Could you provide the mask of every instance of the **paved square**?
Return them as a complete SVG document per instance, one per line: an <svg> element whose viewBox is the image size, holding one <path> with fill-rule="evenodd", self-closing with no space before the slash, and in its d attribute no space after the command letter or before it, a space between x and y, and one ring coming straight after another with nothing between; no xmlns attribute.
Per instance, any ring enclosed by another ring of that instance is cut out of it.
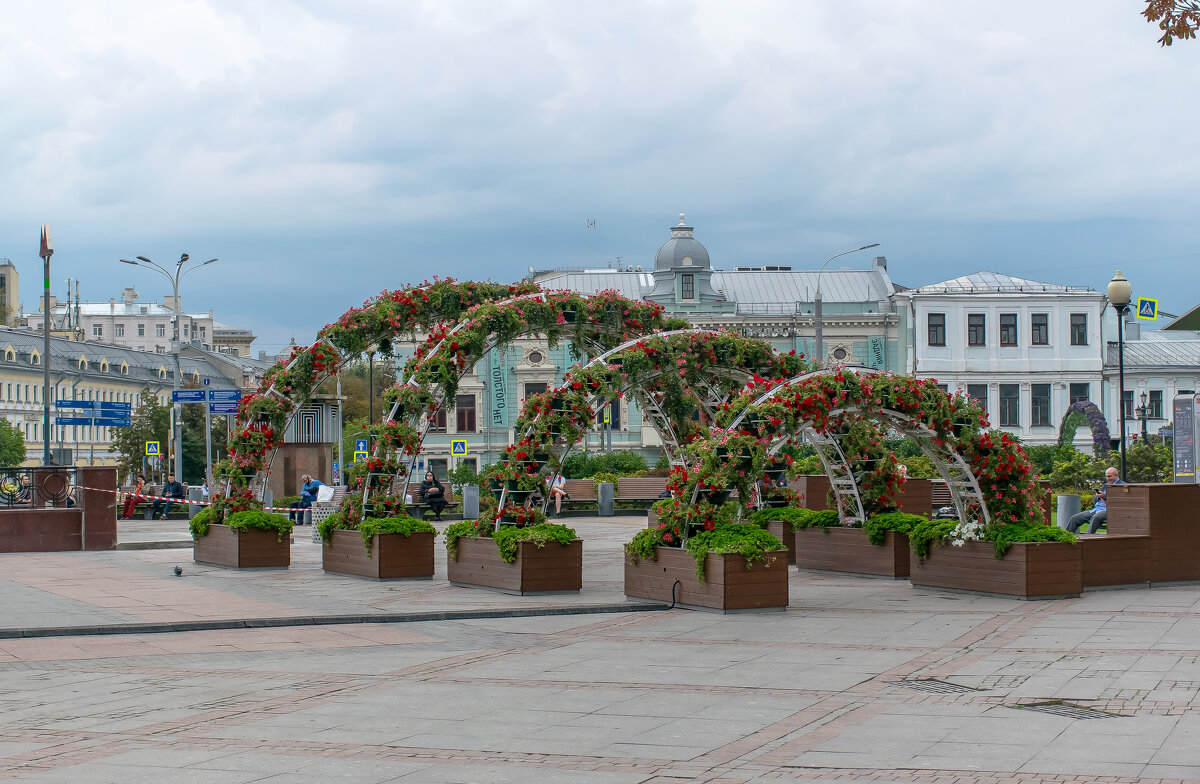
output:
<svg viewBox="0 0 1200 784"><path fill-rule="evenodd" d="M85 783L188 782L582 782L586 783L841 781L941 782L1200 781L1200 587L1093 592L1075 600L1029 602L913 589L908 583L792 572L788 612L724 616L683 610L381 624L308 625L152 634L99 634L0 639L0 780ZM640 524L637 518L571 520L585 541L585 583L580 596L518 597L448 586L443 556L435 580L380 583L322 574L319 549L299 530L289 571L236 572L193 565L186 549L0 556L0 630L222 618L303 618L335 614L571 606L621 602L621 545ZM1017 706L1047 702L1046 711Z"/></svg>

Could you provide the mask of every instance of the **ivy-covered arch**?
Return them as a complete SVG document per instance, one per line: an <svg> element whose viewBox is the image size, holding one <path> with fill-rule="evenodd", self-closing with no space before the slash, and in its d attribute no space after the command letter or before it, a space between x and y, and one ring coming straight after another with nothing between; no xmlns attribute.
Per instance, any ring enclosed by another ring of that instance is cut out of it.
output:
<svg viewBox="0 0 1200 784"><path fill-rule="evenodd" d="M1070 405L1060 423L1058 443L1060 447L1073 445L1076 431L1079 426L1085 424L1089 427L1092 437L1095 455L1105 455L1111 448L1111 436L1106 419L1096 404L1090 401L1080 401Z"/></svg>

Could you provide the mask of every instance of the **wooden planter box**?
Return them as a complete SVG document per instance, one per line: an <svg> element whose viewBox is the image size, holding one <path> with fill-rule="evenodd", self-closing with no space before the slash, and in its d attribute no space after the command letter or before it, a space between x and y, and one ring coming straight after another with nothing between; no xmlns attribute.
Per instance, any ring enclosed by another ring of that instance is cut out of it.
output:
<svg viewBox="0 0 1200 784"><path fill-rule="evenodd" d="M832 488L829 478L823 474L816 475L801 475L789 481L789 488L801 494L803 498L801 508L817 510L836 509L836 505L829 502L829 494Z"/></svg>
<svg viewBox="0 0 1200 784"><path fill-rule="evenodd" d="M788 555L787 564L796 564L796 538L790 523L786 523L782 521L775 520L768 522L767 532L781 540L787 549Z"/></svg>
<svg viewBox="0 0 1200 784"><path fill-rule="evenodd" d="M798 528L795 533L797 568L901 579L908 577L910 572L910 550L907 536L890 530L882 546L870 544L864 529L839 527L821 528Z"/></svg>
<svg viewBox="0 0 1200 784"><path fill-rule="evenodd" d="M578 592L582 586L582 541L577 539L568 545L550 543L540 549L533 543L519 542L517 557L513 563L507 563L500 557L496 543L490 538L461 537L457 542L457 560L447 560L448 581L457 586L482 587L519 595L545 593Z"/></svg>
<svg viewBox="0 0 1200 784"><path fill-rule="evenodd" d="M1082 583L1084 588L1108 586L1146 586L1150 580L1150 560L1151 540L1149 536L1111 534L1107 535L1085 535L1080 536L1078 545L1081 549L1082 573Z"/></svg>
<svg viewBox="0 0 1200 784"><path fill-rule="evenodd" d="M626 553L624 582L626 597L672 602L672 587L677 580L680 586L674 590L675 605L691 609L710 609L724 612L742 610L784 610L788 603L788 585L787 564L784 551L766 553L766 561L755 561L748 570L744 558L737 554L709 554L706 564L705 581L701 582L696 575L696 562L686 549L659 547L656 551L656 560L635 562Z"/></svg>
<svg viewBox="0 0 1200 784"><path fill-rule="evenodd" d="M236 531L225 525L211 524L208 535L194 541L194 559L195 563L235 568L287 568L290 564L290 535L279 541L277 532L254 529Z"/></svg>
<svg viewBox="0 0 1200 784"><path fill-rule="evenodd" d="M330 542L322 544L322 564L324 572L343 574L377 579L432 578L434 574L434 534L427 532L415 532L408 536L398 533L375 534L369 554L364 546L360 534L352 530L334 530Z"/></svg>
<svg viewBox="0 0 1200 784"><path fill-rule="evenodd" d="M1187 582L1200 580L1200 522L1197 518L1197 511L1200 507L1200 484L1131 484L1110 487L1107 496L1107 531L1109 535L1145 535L1150 537L1149 552L1149 579L1151 583Z"/></svg>
<svg viewBox="0 0 1200 784"><path fill-rule="evenodd" d="M913 478L907 478L898 498L898 511L930 518L932 513L932 484L929 479Z"/></svg>
<svg viewBox="0 0 1200 784"><path fill-rule="evenodd" d="M996 560L992 541L967 541L962 548L949 545L935 547L928 558L921 560L913 553L910 562L910 580L914 586L946 588L1031 599L1072 597L1079 596L1082 591L1082 548L1077 544L1058 542L1015 543L1003 559Z"/></svg>

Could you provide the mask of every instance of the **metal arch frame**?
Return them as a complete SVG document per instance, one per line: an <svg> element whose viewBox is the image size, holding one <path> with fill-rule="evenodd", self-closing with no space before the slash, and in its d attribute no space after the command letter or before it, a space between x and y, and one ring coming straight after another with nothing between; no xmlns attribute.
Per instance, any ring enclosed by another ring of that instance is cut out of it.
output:
<svg viewBox="0 0 1200 784"><path fill-rule="evenodd" d="M872 413L914 440L923 454L930 459L941 478L945 481L960 520L966 520L971 511L978 509L985 525L990 523L990 513L975 475L960 454L954 449L937 450L930 446L936 435L933 430L915 421L908 414L881 407ZM843 492L839 491L839 483L844 484L844 477L835 478L826 455L814 440L814 447L822 461L835 492L840 514L846 519L844 504L853 503L852 509L857 511L857 516L848 516L862 521L865 517L857 487L836 439L819 433L810 426L795 434L786 436L772 444L768 454L773 455L787 442L799 435L820 437L832 442L843 474L852 477L853 493L846 492L847 501L843 502ZM779 392L808 379L838 371L826 369L806 373L789 380L763 394L735 418L725 432L733 430L757 407L777 397ZM881 375L885 372L858 366L845 366L840 370L848 370L858 375ZM832 409L829 415L858 414L863 410L857 407Z"/></svg>

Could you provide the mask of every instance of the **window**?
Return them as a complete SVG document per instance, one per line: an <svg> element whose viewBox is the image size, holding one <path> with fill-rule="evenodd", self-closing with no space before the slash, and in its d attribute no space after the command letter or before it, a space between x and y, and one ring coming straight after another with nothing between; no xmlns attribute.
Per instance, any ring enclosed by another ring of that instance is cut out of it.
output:
<svg viewBox="0 0 1200 784"><path fill-rule="evenodd" d="M537 383L531 382L524 384L524 398L526 400L535 395L543 393L547 391L547 384L543 382Z"/></svg>
<svg viewBox="0 0 1200 784"><path fill-rule="evenodd" d="M930 313L927 320L928 324L928 346L946 346L945 319L945 313Z"/></svg>
<svg viewBox="0 0 1200 784"><path fill-rule="evenodd" d="M98 323L93 325L93 337L103 337L103 325Z"/></svg>
<svg viewBox="0 0 1200 784"><path fill-rule="evenodd" d="M999 315L1000 335L1000 346L1013 347L1018 346L1017 314L1013 313L1008 313Z"/></svg>
<svg viewBox="0 0 1200 784"><path fill-rule="evenodd" d="M1019 384L999 384L1000 427L1019 427Z"/></svg>
<svg viewBox="0 0 1200 784"><path fill-rule="evenodd" d="M1163 392L1160 390L1150 390L1148 397L1148 417L1152 419L1163 419Z"/></svg>
<svg viewBox="0 0 1200 784"><path fill-rule="evenodd" d="M986 346L986 318L985 314L968 314L968 346Z"/></svg>
<svg viewBox="0 0 1200 784"><path fill-rule="evenodd" d="M431 432L439 432L444 433L447 429L447 415L444 408L440 408L432 417L430 421L430 428Z"/></svg>
<svg viewBox="0 0 1200 784"><path fill-rule="evenodd" d="M137 326L137 337L145 337L145 324L140 322Z"/></svg>
<svg viewBox="0 0 1200 784"><path fill-rule="evenodd" d="M199 335L202 340L206 337L206 326L199 326Z"/></svg>
<svg viewBox="0 0 1200 784"><path fill-rule="evenodd" d="M183 327L183 337L187 339L189 332L189 323L184 322Z"/></svg>
<svg viewBox="0 0 1200 784"><path fill-rule="evenodd" d="M155 325L155 335L158 337L165 337L165 325L161 323Z"/></svg>
<svg viewBox="0 0 1200 784"><path fill-rule="evenodd" d="M1031 345L1049 345L1048 334L1048 314L1044 313L1036 313L1031 315Z"/></svg>
<svg viewBox="0 0 1200 784"><path fill-rule="evenodd" d="M456 465L462 465L464 464L470 467L470 470L474 473L478 473L478 462L476 458L470 457L465 458L460 458L456 461Z"/></svg>
<svg viewBox="0 0 1200 784"><path fill-rule="evenodd" d="M681 275L681 295L682 299L695 299L694 284L694 274L688 273Z"/></svg>
<svg viewBox="0 0 1200 784"><path fill-rule="evenodd" d="M1031 426L1038 427L1046 427L1051 425L1051 384L1031 384Z"/></svg>
<svg viewBox="0 0 1200 784"><path fill-rule="evenodd" d="M1087 338L1087 314L1074 313L1070 315L1070 343L1074 346L1084 346L1088 345Z"/></svg>
<svg viewBox="0 0 1200 784"><path fill-rule="evenodd" d="M975 400L982 408L986 416L987 413L987 395L988 389L987 384L967 384L967 395Z"/></svg>
<svg viewBox="0 0 1200 784"><path fill-rule="evenodd" d="M467 433L476 432L476 400L474 395L456 395L456 430L460 433Z"/></svg>
<svg viewBox="0 0 1200 784"><path fill-rule="evenodd" d="M1090 383L1071 383L1069 386L1069 400L1071 404L1082 402L1086 402L1090 400Z"/></svg>
<svg viewBox="0 0 1200 784"><path fill-rule="evenodd" d="M428 470L433 471L435 477L440 481L446 481L448 477L448 459L443 459L431 458L428 462Z"/></svg>
<svg viewBox="0 0 1200 784"><path fill-rule="evenodd" d="M1122 418L1127 420L1131 418L1135 409L1134 400L1134 392L1131 390L1126 390L1122 397Z"/></svg>
<svg viewBox="0 0 1200 784"><path fill-rule="evenodd" d="M118 337L124 337L125 333L125 325L122 323L114 325L115 335Z"/></svg>
<svg viewBox="0 0 1200 784"><path fill-rule="evenodd" d="M936 384L937 388L944 393L948 393L948 385L946 384Z"/></svg>
<svg viewBox="0 0 1200 784"><path fill-rule="evenodd" d="M612 401L601 406L596 416L596 421L598 425L603 425L606 411L609 413L611 429L618 430L621 428L620 419L620 403L618 399L617 401Z"/></svg>

